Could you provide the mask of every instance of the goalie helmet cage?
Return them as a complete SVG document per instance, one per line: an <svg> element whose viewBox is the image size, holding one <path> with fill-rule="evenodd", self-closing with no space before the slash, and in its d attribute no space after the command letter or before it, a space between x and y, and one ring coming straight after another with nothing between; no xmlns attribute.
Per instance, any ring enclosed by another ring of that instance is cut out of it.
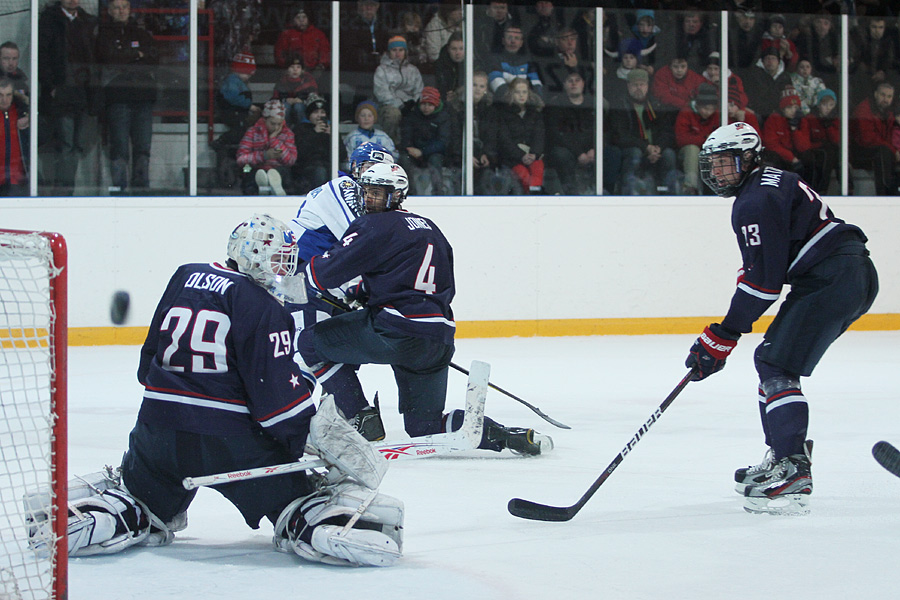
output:
<svg viewBox="0 0 900 600"><path fill-rule="evenodd" d="M0 229L0 464L0 600L50 598L62 600L67 599L67 436L66 431L67 351L67 253L65 239L57 233ZM38 535L29 540L29 525L46 520Z"/></svg>

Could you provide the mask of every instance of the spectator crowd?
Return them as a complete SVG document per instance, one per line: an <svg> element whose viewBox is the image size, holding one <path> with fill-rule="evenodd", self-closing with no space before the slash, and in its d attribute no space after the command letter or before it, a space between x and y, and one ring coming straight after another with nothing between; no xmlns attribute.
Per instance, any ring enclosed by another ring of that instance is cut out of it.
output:
<svg viewBox="0 0 900 600"><path fill-rule="evenodd" d="M206 1L205 8L215 17L214 49L207 58L212 70L214 121L221 126L209 144L216 161L212 186L233 189L233 193L303 194L331 178L332 135L340 136L338 161L345 170L347 157L361 144L371 140L385 146L409 173L412 194L458 194L463 191L467 99L473 91L473 170L476 194L552 194L690 195L710 193L698 177L698 155L704 139L723 122L721 93L726 90L727 122L746 121L759 130L765 144L765 163L797 172L820 194L840 193L842 113L850 114L849 160L853 173L868 173L876 195L897 195L900 184L900 46L899 9L880 0L801 0L790 5L772 0L618 0L604 4L602 28L596 30L595 9L551 1L475 3L470 44L464 39L463 3L447 1L422 3L367 0L340 3L338 97L332 98L331 2ZM38 29L38 184L41 195L74 194L84 157L99 147L106 160L110 193L134 194L151 187L153 123L187 118L160 111L160 68L173 63L160 23L133 9L160 7L156 0L112 0L100 4L102 15L92 15L75 0L54 0L41 10ZM4 117L0 195L28 195L30 89L15 40L0 44L0 109ZM721 9L728 10L728 64L721 63ZM847 57L841 59L840 14L851 14ZM471 50L475 67L472 81L465 80L467 51ZM597 107L603 111L604 130L597 136ZM849 76L847 95L841 94L842 68ZM595 184L598 160L602 166L601 190Z"/></svg>

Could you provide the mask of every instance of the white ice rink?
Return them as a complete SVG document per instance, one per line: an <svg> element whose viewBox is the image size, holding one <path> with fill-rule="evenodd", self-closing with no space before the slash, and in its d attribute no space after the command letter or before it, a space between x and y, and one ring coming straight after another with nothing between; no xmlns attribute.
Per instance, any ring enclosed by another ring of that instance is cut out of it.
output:
<svg viewBox="0 0 900 600"><path fill-rule="evenodd" d="M809 517L780 517L746 514L732 487L733 469L760 461L764 450L758 419L753 350L762 336L745 335L722 374L689 385L572 522L559 523L528 522L508 515L506 504L513 496L562 506L574 503L686 373L682 363L694 336L655 336L458 340L455 363L467 367L474 358L492 364L492 381L574 428L560 431L511 399L491 390L486 413L505 424L533 427L554 437L557 449L549 455L527 459L494 452L393 463L380 489L406 502L405 555L392 569L323 567L271 549L271 524L250 531L235 509L210 488L201 490L189 511L189 526L170 547L130 550L118 555L70 560L70 599L385 599L470 600L493 599L705 599L771 596L828 599L896 599L900 550L900 480L882 469L870 456L873 443L882 439L900 444L900 332L851 332L838 341L803 386L810 403L814 486ZM135 378L139 347L71 348L69 398L70 474L82 474L119 462L140 404L141 389ZM388 368L367 366L360 372L369 397L378 390L389 438L402 435L393 380ZM463 407L465 377L451 371L448 407Z"/></svg>

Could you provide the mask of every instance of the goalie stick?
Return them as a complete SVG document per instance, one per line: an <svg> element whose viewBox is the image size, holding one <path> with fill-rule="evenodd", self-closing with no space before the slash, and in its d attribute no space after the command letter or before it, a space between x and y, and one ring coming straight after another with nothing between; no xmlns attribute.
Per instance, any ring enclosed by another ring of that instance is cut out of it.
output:
<svg viewBox="0 0 900 600"><path fill-rule="evenodd" d="M435 434L396 441L372 442L372 446L387 460L395 460L416 459L449 454L477 448L481 441L483 428L484 411L490 368L490 364L480 361L473 361L467 386L465 412L462 426L457 430L449 433ZM311 456L289 463L241 470L204 476L183 478L182 484L188 490L230 482L271 476L328 466L326 460Z"/></svg>
<svg viewBox="0 0 900 600"><path fill-rule="evenodd" d="M488 381L487 386L524 405L550 424L563 429L571 429L571 427L551 417L532 404ZM336 308L345 312L350 312L354 309L337 299L315 288L314 293L322 300L328 304ZM450 361L449 366L455 370L469 376L469 371L462 367Z"/></svg>
<svg viewBox="0 0 900 600"><path fill-rule="evenodd" d="M896 476L900 477L900 451L891 444L885 441L879 441L872 447L872 453L876 461L889 472Z"/></svg>
<svg viewBox="0 0 900 600"><path fill-rule="evenodd" d="M662 414L693 378L695 371L691 369L662 403L639 429L627 444L576 503L567 507L558 507L541 504L518 498L511 499L508 504L508 511L513 515L525 519L547 521L568 521L574 517L623 461L626 454L628 454L649 430L652 425L660 418Z"/></svg>

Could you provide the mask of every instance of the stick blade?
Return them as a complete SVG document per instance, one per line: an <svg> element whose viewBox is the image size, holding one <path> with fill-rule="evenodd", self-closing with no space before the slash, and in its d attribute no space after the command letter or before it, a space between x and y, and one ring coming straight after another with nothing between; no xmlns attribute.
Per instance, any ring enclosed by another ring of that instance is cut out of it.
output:
<svg viewBox="0 0 900 600"><path fill-rule="evenodd" d="M888 442L884 441L879 441L872 447L872 453L876 461L887 470L896 476L900 477L900 451Z"/></svg>
<svg viewBox="0 0 900 600"><path fill-rule="evenodd" d="M519 498L512 498L508 504L508 510L512 515L523 519L556 522L571 520L577 511L569 507L556 507L540 504Z"/></svg>

